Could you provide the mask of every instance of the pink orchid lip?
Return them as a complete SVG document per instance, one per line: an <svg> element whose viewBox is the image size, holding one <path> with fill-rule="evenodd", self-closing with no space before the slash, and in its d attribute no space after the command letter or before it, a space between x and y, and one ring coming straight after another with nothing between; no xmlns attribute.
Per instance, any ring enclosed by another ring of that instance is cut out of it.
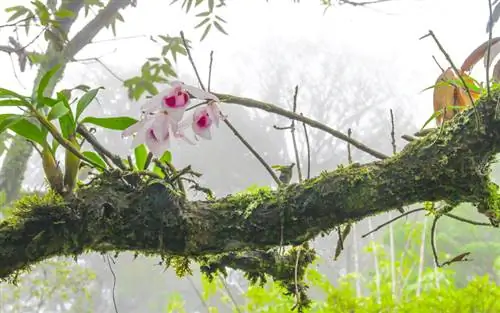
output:
<svg viewBox="0 0 500 313"><path fill-rule="evenodd" d="M201 128L207 128L211 126L212 122L208 114L206 112L198 118L196 122L197 125Z"/></svg>
<svg viewBox="0 0 500 313"><path fill-rule="evenodd" d="M180 108L186 106L188 103L190 98L188 94L188 93L181 91L183 90L178 90L173 94L163 98L162 101L164 105L165 106L169 108ZM183 97L180 100L179 97Z"/></svg>

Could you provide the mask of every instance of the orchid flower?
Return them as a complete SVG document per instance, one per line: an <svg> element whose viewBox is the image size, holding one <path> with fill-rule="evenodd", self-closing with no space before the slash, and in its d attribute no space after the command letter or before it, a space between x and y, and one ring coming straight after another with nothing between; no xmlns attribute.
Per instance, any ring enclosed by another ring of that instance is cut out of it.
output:
<svg viewBox="0 0 500 313"><path fill-rule="evenodd" d="M145 113L151 113L159 111L167 112L173 120L180 121L190 101L191 96L203 100L211 100L218 101L218 98L212 94L193 86L187 85L180 81L173 81L169 89L163 91L152 97L148 102L143 105L142 110Z"/></svg>
<svg viewBox="0 0 500 313"><path fill-rule="evenodd" d="M149 115L129 127L122 132L122 137L126 137L135 134L132 144L133 148L141 144L145 144L154 156L160 157L169 148L170 142L170 138L173 133L170 128L172 127L172 119L166 114L157 114L153 116Z"/></svg>
<svg viewBox="0 0 500 313"><path fill-rule="evenodd" d="M210 110L207 105L207 107L198 107L193 114L192 128L195 134L205 139L211 140L211 133L210 129L214 121L211 116Z"/></svg>
<svg viewBox="0 0 500 313"><path fill-rule="evenodd" d="M224 114L223 116L217 104L218 100L212 100L214 101L210 101L207 105L207 112L212 121L213 121L218 128L219 125L219 121L225 119L225 118Z"/></svg>

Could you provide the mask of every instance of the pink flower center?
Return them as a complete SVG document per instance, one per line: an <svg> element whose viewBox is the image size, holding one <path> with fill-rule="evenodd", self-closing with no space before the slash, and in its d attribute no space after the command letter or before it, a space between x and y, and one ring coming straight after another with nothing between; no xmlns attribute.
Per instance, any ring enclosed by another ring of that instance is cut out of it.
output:
<svg viewBox="0 0 500 313"><path fill-rule="evenodd" d="M201 116L200 116L196 122L197 125L201 128L206 128L210 126L211 125L211 121L208 115L208 113L206 113Z"/></svg>
<svg viewBox="0 0 500 313"><path fill-rule="evenodd" d="M186 105L189 100L189 95L185 92L182 90L175 90L174 93L169 96L163 98L163 104L168 107L173 108L177 108Z"/></svg>

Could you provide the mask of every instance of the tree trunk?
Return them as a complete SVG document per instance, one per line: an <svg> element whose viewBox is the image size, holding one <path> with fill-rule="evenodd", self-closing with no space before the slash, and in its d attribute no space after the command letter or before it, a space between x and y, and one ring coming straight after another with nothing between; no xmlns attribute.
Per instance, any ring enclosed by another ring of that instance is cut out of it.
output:
<svg viewBox="0 0 500 313"><path fill-rule="evenodd" d="M50 42L45 53L46 59L40 65L33 87L33 94L35 94L38 83L45 73L60 63L61 68L52 78L46 88L45 93L46 96L51 96L55 89L55 87L62 77L67 64L74 60L74 56L92 40L102 28L108 25L115 17L116 12L128 6L130 2L126 0L111 0L106 7L99 12L95 18L91 21L69 41L62 51L58 51L54 45ZM28 164L34 148L21 136L17 135L13 139L11 145L6 154L0 173L0 191L5 191L6 204L18 198L21 187ZM60 19L61 26L60 30L68 34L85 2L84 0L63 0L60 8L74 12L74 16L69 18Z"/></svg>

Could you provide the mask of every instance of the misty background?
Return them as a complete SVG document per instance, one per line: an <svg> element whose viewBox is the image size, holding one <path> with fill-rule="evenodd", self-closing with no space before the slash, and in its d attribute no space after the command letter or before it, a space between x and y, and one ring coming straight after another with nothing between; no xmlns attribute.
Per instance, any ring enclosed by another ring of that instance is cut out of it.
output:
<svg viewBox="0 0 500 313"><path fill-rule="evenodd" d="M105 87L85 114L93 116L139 116L139 108L145 99L133 101L128 98L122 80L138 75L145 58L159 55L162 46L150 40L149 36L164 35L178 36L181 29L192 42L193 57L206 83L208 75L209 52L214 51L212 91L261 100L291 110L294 86L299 86L297 111L345 133L351 127L354 138L385 154L392 154L390 108L394 113L397 150L401 150L406 143L400 136L417 132L432 114L432 90L420 92L434 83L440 71L432 56L444 67L450 66L431 38L418 40L431 29L458 65L474 49L488 38L485 31L488 14L488 1L454 0L397 0L365 7L339 6L325 10L317 1L303 1L297 5L288 0L259 1L253 0L230 0L220 14L228 23L225 27L228 37L214 30L200 43L201 29L193 30L199 19L164 0L139 1L137 7L123 10L124 23L117 23L117 38L105 29L76 58L82 61L70 63L56 91L82 84ZM105 258L97 253L79 257L77 264L71 259L57 258L40 264L17 288L0 283L0 308L4 305L14 312L112 312L113 275ZM225 126L221 125L213 134L213 139L191 146L179 141L172 145L173 164L178 168L191 164L194 170L202 173L201 182L212 189L218 197L243 190L253 185L276 187L268 173ZM116 301L120 312L164 312L170 296L175 293L183 296L187 312L205 312L199 295L201 284L197 268L191 278L177 278L172 270L158 266L159 258L133 257L132 253L122 253L116 258L113 268L116 278ZM387 250L387 230L381 230L372 237L361 238L362 234L390 218L388 213L358 222L355 231L344 244L346 248L337 261L332 260L338 235L333 233L312 242L322 259L315 265L335 285L338 279L357 270L368 273L375 267L372 255L363 252L373 238ZM221 108L235 126L270 165L295 163L289 131L275 130L272 125L287 126L291 121L281 117L231 104L222 104ZM347 143L310 127L311 176L347 163ZM30 94L36 73L35 68L22 73L14 69L8 54L0 54L0 86L26 94ZM230 271L226 288L219 291L224 298L211 301L222 312L230 312L231 304L223 300L228 291L240 302L245 301L241 294L248 284L239 272ZM112 151L125 157L132 152L131 139L123 140L119 132L97 128L97 137ZM33 153L23 186L26 190L41 190L45 189L40 157ZM425 217L417 214L400 221L394 234L395 245L403 249L409 245L407 233L415 225L422 227ZM478 233L438 247L451 255L459 254L463 245L498 236L498 231ZM188 58L179 55L175 70L186 84L198 85ZM499 275L480 257L467 264L478 276L490 272L499 281ZM297 128L303 175L307 166L304 135L301 126ZM352 155L355 162L369 162L374 158L353 147ZM1 7L28 5L29 1L2 0ZM484 70L480 63L471 74L480 81L485 81ZM12 30L0 27L0 43L5 44ZM483 219L470 206L461 210L477 219ZM461 227L458 221L448 221L449 229ZM86 21L82 20L73 27L72 36ZM43 52L45 41L31 47ZM41 311L39 303L45 293L53 300L44 300ZM1 10L0 21L7 21L8 15ZM312 290L311 297L317 299L321 296ZM366 295L370 292L362 285L361 293ZM99 58L106 66L97 63L91 58ZM466 271L460 264L454 269ZM192 194L192 198L201 198L200 194ZM41 291L33 296L33 288ZM61 287L61 276L66 287ZM293 182L298 180L295 172Z"/></svg>

